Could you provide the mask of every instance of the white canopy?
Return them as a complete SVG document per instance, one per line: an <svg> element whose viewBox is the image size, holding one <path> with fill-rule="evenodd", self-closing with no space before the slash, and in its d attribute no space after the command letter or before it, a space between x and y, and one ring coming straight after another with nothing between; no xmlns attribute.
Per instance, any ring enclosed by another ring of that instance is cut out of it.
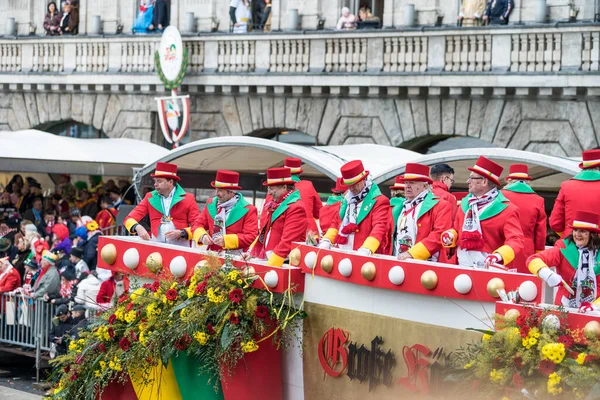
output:
<svg viewBox="0 0 600 400"><path fill-rule="evenodd" d="M0 131L0 172L40 173L53 174L63 173L70 174L116 176L131 176L134 168L141 167L149 162L163 157L168 154L169 150L148 142L138 140L122 138L118 139L80 139L58 136L53 134L35 130L23 131Z"/></svg>

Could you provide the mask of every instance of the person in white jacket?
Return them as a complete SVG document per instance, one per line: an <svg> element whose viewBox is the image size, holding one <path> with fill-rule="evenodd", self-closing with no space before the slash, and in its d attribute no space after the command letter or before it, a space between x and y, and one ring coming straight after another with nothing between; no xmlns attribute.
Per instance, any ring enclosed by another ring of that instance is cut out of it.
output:
<svg viewBox="0 0 600 400"><path fill-rule="evenodd" d="M82 279L77 286L77 293L75 299L75 303L84 305L87 309L92 310L98 310L99 307L96 301L97 296L100 288L101 282L96 276L94 271L88 274L84 272L82 275Z"/></svg>

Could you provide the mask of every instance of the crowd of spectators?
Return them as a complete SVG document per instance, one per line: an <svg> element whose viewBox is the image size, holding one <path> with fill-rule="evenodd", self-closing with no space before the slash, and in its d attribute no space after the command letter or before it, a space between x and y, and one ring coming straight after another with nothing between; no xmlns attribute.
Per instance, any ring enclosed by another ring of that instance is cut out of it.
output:
<svg viewBox="0 0 600 400"><path fill-rule="evenodd" d="M134 34L140 34L156 32L161 32L169 26L170 20L170 8L168 0L140 0L140 4L136 18L132 29Z"/></svg>
<svg viewBox="0 0 600 400"><path fill-rule="evenodd" d="M78 33L79 21L79 4L78 0L68 0L63 3L62 10L58 8L57 4L53 1L48 4L43 26L46 34L51 36L60 35L75 35Z"/></svg>
<svg viewBox="0 0 600 400"><path fill-rule="evenodd" d="M97 267L98 237L116 225L117 212L121 205L134 202L135 198L128 181L122 179L117 183L109 179L105 184L100 176L90 176L89 183L81 181L72 183L69 175L61 175L55 192L44 197L41 186L34 178L15 175L0 196L0 293L19 294L30 299L40 299L56 305L66 305L68 310L79 304L89 310L97 310L113 300L113 295L119 291L117 283L122 281L122 277L115 276L109 271Z"/></svg>

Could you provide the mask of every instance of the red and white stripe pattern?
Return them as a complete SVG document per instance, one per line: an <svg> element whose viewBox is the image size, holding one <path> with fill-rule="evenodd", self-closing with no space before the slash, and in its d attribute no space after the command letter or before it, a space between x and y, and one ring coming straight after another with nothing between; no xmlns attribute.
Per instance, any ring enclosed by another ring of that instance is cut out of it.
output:
<svg viewBox="0 0 600 400"><path fill-rule="evenodd" d="M214 186L217 187L226 187L239 186L238 183L239 182L226 182L214 181Z"/></svg>
<svg viewBox="0 0 600 400"><path fill-rule="evenodd" d="M528 179L529 177L530 176L526 173L518 173L514 172L516 173L511 173L509 176L509 178L524 179Z"/></svg>
<svg viewBox="0 0 600 400"><path fill-rule="evenodd" d="M267 183L268 185L272 185L281 184L281 185L289 183L291 184L295 182L288 177L281 177L283 178L267 179Z"/></svg>
<svg viewBox="0 0 600 400"><path fill-rule="evenodd" d="M599 164L600 164L600 159L597 159L593 160L586 160L582 162L583 166L587 167L591 167L596 165Z"/></svg>
<svg viewBox="0 0 600 400"><path fill-rule="evenodd" d="M494 174L490 171L485 169L478 165L474 165L473 169L474 169L484 174L485 175L492 177L496 180L499 180L499 176L498 176Z"/></svg>
<svg viewBox="0 0 600 400"><path fill-rule="evenodd" d="M574 220L573 224L573 228L576 229L598 229L600 228L598 224L596 224L584 221Z"/></svg>
<svg viewBox="0 0 600 400"><path fill-rule="evenodd" d="M348 186L351 186L355 184L359 181L366 176L367 172L366 171L362 171L360 174L354 177L348 179L344 178L344 184Z"/></svg>
<svg viewBox="0 0 600 400"><path fill-rule="evenodd" d="M424 175L420 174L410 173L405 173L404 176L404 180L407 181L427 181L430 179L429 176Z"/></svg>

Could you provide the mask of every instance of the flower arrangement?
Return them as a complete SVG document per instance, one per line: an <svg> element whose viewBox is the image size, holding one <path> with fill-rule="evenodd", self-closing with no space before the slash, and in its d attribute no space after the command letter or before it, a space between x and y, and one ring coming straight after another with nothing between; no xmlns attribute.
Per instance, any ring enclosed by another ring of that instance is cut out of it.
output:
<svg viewBox="0 0 600 400"><path fill-rule="evenodd" d="M519 315L509 313L505 316L495 315L497 331L486 331L481 343L469 345L454 353L452 357L453 367L462 371L453 375L453 380L469 380L477 391L490 398L585 398L588 394L600 390L600 342L597 337L587 335L580 329L570 329L566 319L566 313L561 309L556 310L528 307Z"/></svg>
<svg viewBox="0 0 600 400"><path fill-rule="evenodd" d="M206 373L217 389L221 380L233 372L238 362L248 353L256 351L269 339L279 347L292 344L294 325L307 314L295 306L292 287L282 294L272 293L264 284L264 289L253 287L253 283L261 278L253 273L251 267L243 271L235 268L227 259L223 265L217 257L210 258L206 266L197 269L188 281L180 282L172 278L147 284L120 298L115 306L102 314L96 323L69 344L69 352L53 361L60 367L60 379L54 389L53 399L75 399L92 398L103 390L109 382L125 382L129 376L146 384L151 382L148 366L157 366L161 362L165 364L180 351L197 358L201 367L199 373Z"/></svg>

